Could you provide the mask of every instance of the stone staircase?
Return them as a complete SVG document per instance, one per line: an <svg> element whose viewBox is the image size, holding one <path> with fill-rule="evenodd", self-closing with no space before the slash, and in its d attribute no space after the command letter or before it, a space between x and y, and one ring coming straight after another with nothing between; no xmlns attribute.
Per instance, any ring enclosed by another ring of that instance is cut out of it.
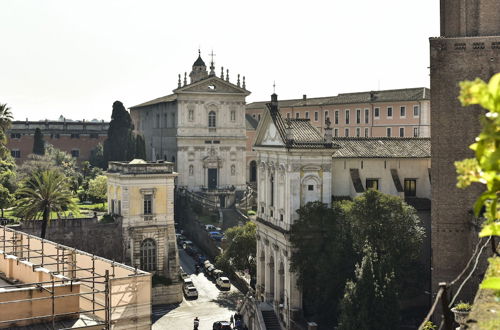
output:
<svg viewBox="0 0 500 330"><path fill-rule="evenodd" d="M270 310L261 310L262 314L266 328L266 330L281 330L280 322L279 321L274 311Z"/></svg>

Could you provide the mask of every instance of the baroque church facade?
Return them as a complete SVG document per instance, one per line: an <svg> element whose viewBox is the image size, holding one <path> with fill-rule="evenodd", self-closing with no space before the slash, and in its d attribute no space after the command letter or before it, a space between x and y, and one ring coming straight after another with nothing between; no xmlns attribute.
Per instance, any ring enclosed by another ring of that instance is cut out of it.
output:
<svg viewBox="0 0 500 330"><path fill-rule="evenodd" d="M177 87L172 94L143 103L130 108L130 112L136 131L145 137L147 158L152 161L165 160L175 163L179 174L176 185L191 191L216 192L222 207L234 201L234 191L245 191L247 174L246 163L247 126L245 115L245 98L251 93L246 89L245 76L241 80L239 74L236 83L230 82L229 71L222 68L220 76L216 76L213 60L209 72L200 54L192 67L188 84L186 72L183 79L180 74ZM228 195L218 194L222 191ZM227 197L233 194L233 198Z"/></svg>

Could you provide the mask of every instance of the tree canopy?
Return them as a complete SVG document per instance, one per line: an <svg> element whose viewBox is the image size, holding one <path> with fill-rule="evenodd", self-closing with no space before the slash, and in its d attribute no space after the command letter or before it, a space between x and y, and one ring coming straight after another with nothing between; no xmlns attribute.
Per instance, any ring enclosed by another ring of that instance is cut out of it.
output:
<svg viewBox="0 0 500 330"><path fill-rule="evenodd" d="M40 129L41 128L36 128L35 130L33 148L33 154L42 155L46 154L45 153L45 143L43 139L43 135Z"/></svg>
<svg viewBox="0 0 500 330"><path fill-rule="evenodd" d="M104 158L107 164L108 161L123 161L132 160L134 157L136 149L135 141L132 130L134 129L130 115L120 100L113 103L113 109L108 131L108 137L104 143Z"/></svg>
<svg viewBox="0 0 500 330"><path fill-rule="evenodd" d="M107 177L103 175L99 175L94 179L89 180L88 189L88 194L91 199L95 202L100 202L104 203L106 201L107 191Z"/></svg>
<svg viewBox="0 0 500 330"><path fill-rule="evenodd" d="M248 269L251 274L255 274L256 240L256 225L251 222L247 222L245 225L236 227L229 228L225 233L226 241L226 247L223 253L217 258L217 267L226 268L229 263L233 268L237 270L243 270Z"/></svg>
<svg viewBox="0 0 500 330"><path fill-rule="evenodd" d="M7 104L1 104L0 102L0 159L4 159L8 156L9 152L5 145L7 142L6 130L10 127L12 119L13 119L12 113L10 107L7 106Z"/></svg>

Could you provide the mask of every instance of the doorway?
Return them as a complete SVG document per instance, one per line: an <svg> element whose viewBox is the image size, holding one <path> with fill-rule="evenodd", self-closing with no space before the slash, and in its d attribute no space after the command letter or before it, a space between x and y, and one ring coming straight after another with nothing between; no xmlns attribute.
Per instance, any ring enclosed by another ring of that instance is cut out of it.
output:
<svg viewBox="0 0 500 330"><path fill-rule="evenodd" d="M217 176L218 172L217 168L209 168L208 171L208 190L217 189Z"/></svg>

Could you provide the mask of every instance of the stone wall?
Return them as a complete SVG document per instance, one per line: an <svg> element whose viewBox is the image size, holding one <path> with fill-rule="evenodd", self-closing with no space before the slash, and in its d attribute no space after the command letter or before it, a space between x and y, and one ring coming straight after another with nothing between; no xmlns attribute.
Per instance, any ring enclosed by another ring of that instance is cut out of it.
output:
<svg viewBox="0 0 500 330"><path fill-rule="evenodd" d="M93 254L112 260L119 262L123 262L124 258L124 252L122 235L121 222L118 220L113 223L104 223L98 222L96 218L81 218L77 219L69 219L51 220L48 225L46 239ZM16 229L35 236L40 236L41 228L41 221L22 221L20 226Z"/></svg>
<svg viewBox="0 0 500 330"><path fill-rule="evenodd" d="M158 285L152 287L152 305L165 304L173 304L182 302L183 298L182 287L182 283L176 283L169 285Z"/></svg>

